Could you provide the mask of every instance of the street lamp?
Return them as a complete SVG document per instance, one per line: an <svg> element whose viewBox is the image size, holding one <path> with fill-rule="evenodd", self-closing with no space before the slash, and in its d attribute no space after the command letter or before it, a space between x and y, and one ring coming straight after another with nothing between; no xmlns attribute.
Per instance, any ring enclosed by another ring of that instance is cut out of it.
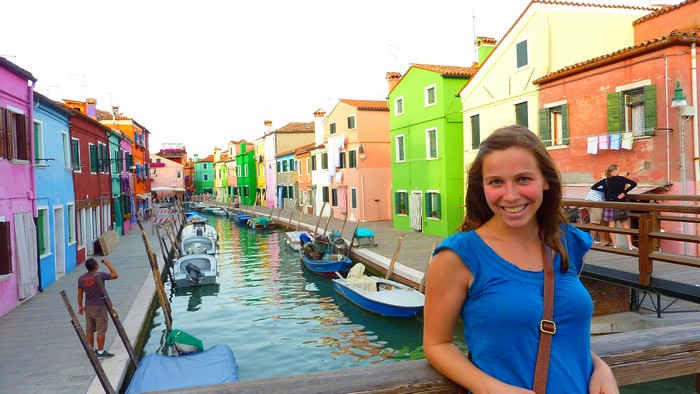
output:
<svg viewBox="0 0 700 394"><path fill-rule="evenodd" d="M676 81L676 87L674 90L674 96L672 100L671 106L675 108L683 106L687 106L687 102L685 98L685 96L683 96L683 90L680 86L680 81Z"/></svg>
<svg viewBox="0 0 700 394"><path fill-rule="evenodd" d="M687 196L687 177L685 151L685 146L684 127L686 122L694 116L695 110L693 106L688 105L679 82L677 81L671 106L678 109L680 128L680 146L681 154L680 158L682 189L682 194ZM684 234L688 234L688 222L683 223ZM684 254L688 256L688 242L684 242ZM685 200L682 205L688 205ZM685 213L683 216L687 216Z"/></svg>

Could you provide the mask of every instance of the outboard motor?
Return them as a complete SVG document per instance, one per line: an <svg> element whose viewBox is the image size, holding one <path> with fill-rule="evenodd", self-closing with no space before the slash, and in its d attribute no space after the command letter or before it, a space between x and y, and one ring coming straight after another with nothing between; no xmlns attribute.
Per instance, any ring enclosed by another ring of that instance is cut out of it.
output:
<svg viewBox="0 0 700 394"><path fill-rule="evenodd" d="M187 277L190 282L190 283L195 284L195 285L199 283L200 277L204 276L202 273L200 268L195 265L191 262L188 262L185 266L184 268L187 273Z"/></svg>
<svg viewBox="0 0 700 394"><path fill-rule="evenodd" d="M196 228L196 235L199 236L203 236L203 230L200 226L199 228Z"/></svg>

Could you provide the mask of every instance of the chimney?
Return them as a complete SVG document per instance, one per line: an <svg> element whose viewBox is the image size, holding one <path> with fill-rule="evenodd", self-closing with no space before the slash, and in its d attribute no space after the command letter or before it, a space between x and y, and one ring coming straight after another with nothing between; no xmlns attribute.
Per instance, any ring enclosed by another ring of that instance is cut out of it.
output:
<svg viewBox="0 0 700 394"><path fill-rule="evenodd" d="M481 37L481 36L476 39L475 43L477 50L477 61L478 65L482 65L483 63L493 50L495 47L497 42L494 38L488 37Z"/></svg>
<svg viewBox="0 0 700 394"><path fill-rule="evenodd" d="M268 132L272 131L272 120L264 120L264 124L266 128L266 133L270 133Z"/></svg>
<svg viewBox="0 0 700 394"><path fill-rule="evenodd" d="M86 101L86 108L87 116L93 119L96 119L96 99L92 98L87 98Z"/></svg>
<svg viewBox="0 0 700 394"><path fill-rule="evenodd" d="M316 146L322 145L325 141L325 136L324 129L323 125L325 117L325 111L320 108L313 113L314 117L315 143Z"/></svg>
<svg viewBox="0 0 700 394"><path fill-rule="evenodd" d="M387 72L386 74L386 78L388 82L388 92L390 93L395 87L398 83L401 78L401 73L399 72Z"/></svg>

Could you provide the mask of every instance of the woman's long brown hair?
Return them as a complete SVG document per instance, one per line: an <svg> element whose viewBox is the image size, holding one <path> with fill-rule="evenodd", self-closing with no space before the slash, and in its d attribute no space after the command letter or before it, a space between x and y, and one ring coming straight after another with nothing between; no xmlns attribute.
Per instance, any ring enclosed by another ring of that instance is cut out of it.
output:
<svg viewBox="0 0 700 394"><path fill-rule="evenodd" d="M510 148L520 148L528 151L533 154L544 177L550 188L543 191L543 201L537 212L537 222L545 244L561 256L561 267L562 273L568 271L569 265L568 253L562 242L562 228L568 221L562 209L563 192L561 179L555 163L538 137L528 129L522 126L512 125L495 131L481 143L480 148L475 159L469 168L466 199L466 215L461 227L461 231L476 230L494 216L486 201L483 185L483 163L486 156L495 151L501 151Z"/></svg>

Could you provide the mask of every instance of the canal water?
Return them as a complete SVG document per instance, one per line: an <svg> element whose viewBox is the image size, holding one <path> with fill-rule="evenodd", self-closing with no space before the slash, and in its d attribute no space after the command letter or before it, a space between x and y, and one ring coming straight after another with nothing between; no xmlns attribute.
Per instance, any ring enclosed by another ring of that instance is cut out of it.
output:
<svg viewBox="0 0 700 394"><path fill-rule="evenodd" d="M232 348L239 366L239 378L244 381L372 365L383 363L425 358L422 349L422 323L419 318L403 319L386 318L362 310L335 293L330 279L318 276L303 269L298 254L285 245L282 231L257 231L236 225L233 220L221 217L208 217L209 223L216 227L219 237L217 257L220 276L216 285L172 290L166 282L173 315L173 328L180 329L202 339L206 348L223 342ZM689 377L620 388L622 393L693 393L694 379ZM162 314L157 309L153 314L140 356L155 353L168 354L164 344L166 329ZM462 336L462 327L455 329L455 342L466 351Z"/></svg>

